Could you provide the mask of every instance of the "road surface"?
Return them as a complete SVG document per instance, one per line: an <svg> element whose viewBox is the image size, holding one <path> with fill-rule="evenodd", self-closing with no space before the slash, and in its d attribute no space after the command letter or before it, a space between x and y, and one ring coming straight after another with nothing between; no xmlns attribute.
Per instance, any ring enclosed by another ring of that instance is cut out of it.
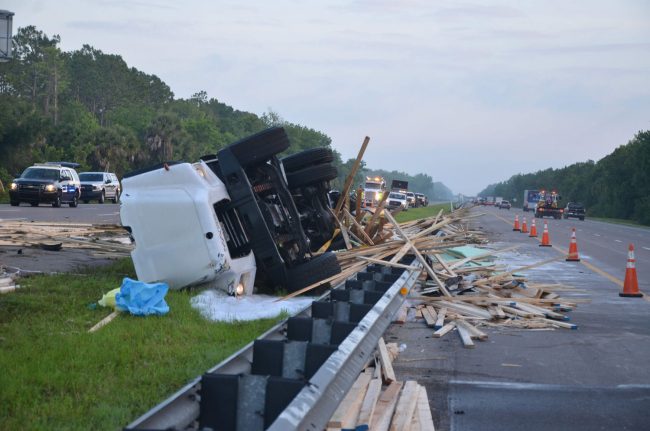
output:
<svg viewBox="0 0 650 431"><path fill-rule="evenodd" d="M638 270L641 289L650 292L648 285L650 253L642 247L650 247L650 230L591 221L548 220L553 248L539 247L539 241L512 230L513 216L521 211L479 207L471 211L487 213L473 224L488 233L496 249L518 244L520 248L499 258L512 269L558 256L558 249L568 249L571 226L577 227L581 263L558 261L523 273L532 281L568 284L580 290L562 293L562 297L592 300L569 313L572 322L580 327L576 330L537 331L508 329L487 329L489 341L478 343L474 349L464 349L456 332L437 340L431 337L433 331L419 321L392 326L384 337L407 347L394 364L399 380L413 378L426 386L434 413L437 430L618 430L650 430L650 302L645 298L622 298L618 296L627 258L627 243L631 241L637 245Z"/></svg>
<svg viewBox="0 0 650 431"><path fill-rule="evenodd" d="M13 220L55 222L96 223L107 224L119 224L119 211L120 205L111 203L99 204L88 204L80 203L75 209L65 205L59 208L55 208L50 205L42 204L37 207L33 207L24 203L17 207L10 206L9 204L0 204L0 222L3 220Z"/></svg>

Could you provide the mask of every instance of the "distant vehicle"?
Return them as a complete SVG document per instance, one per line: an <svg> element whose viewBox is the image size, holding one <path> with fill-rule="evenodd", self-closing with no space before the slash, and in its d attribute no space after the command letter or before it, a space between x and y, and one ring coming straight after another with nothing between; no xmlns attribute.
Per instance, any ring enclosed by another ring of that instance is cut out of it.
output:
<svg viewBox="0 0 650 431"><path fill-rule="evenodd" d="M386 183L383 177L375 176L377 177L366 177L366 181L364 185L364 202L365 206L372 207L376 206L382 199L383 195L386 191Z"/></svg>
<svg viewBox="0 0 650 431"><path fill-rule="evenodd" d="M563 208L559 207L559 201L561 200L561 196L555 191L548 192L544 190L539 192L539 200L536 207L535 212L535 218L542 218L546 216L555 218L556 219L561 219L564 211Z"/></svg>
<svg viewBox="0 0 650 431"><path fill-rule="evenodd" d="M408 190L408 181L402 180L396 180L396 179L391 181L391 191L400 192L404 192Z"/></svg>
<svg viewBox="0 0 650 431"><path fill-rule="evenodd" d="M71 207L77 207L80 191L80 181L77 173L74 168L65 166L59 163L40 163L28 168L16 179L10 184L10 206L18 206L22 202L27 202L36 207L41 203L50 203L54 207L61 207L62 203L67 203Z"/></svg>
<svg viewBox="0 0 650 431"><path fill-rule="evenodd" d="M523 208L523 212L534 211L539 201L539 190L524 190Z"/></svg>
<svg viewBox="0 0 650 431"><path fill-rule="evenodd" d="M501 209L506 209L510 210L511 209L511 205L509 201L507 200L501 200L501 201L498 206Z"/></svg>
<svg viewBox="0 0 650 431"><path fill-rule="evenodd" d="M415 195L413 192L407 192L406 194L409 207L417 207L418 205Z"/></svg>
<svg viewBox="0 0 650 431"><path fill-rule="evenodd" d="M388 209L395 209L400 208L407 211L409 206L406 194L401 193L397 192L390 192L388 199Z"/></svg>
<svg viewBox="0 0 650 431"><path fill-rule="evenodd" d="M495 204L494 197L490 196L488 196L485 200L485 201L484 205L491 206L493 206Z"/></svg>
<svg viewBox="0 0 650 431"><path fill-rule="evenodd" d="M503 201L503 198L501 197L496 197L494 203L495 201L495 206L500 206L501 201Z"/></svg>
<svg viewBox="0 0 650 431"><path fill-rule="evenodd" d="M586 212L583 204L578 202L569 202L564 210L564 218L567 219L572 217L574 218L578 218L582 221L584 221Z"/></svg>
<svg viewBox="0 0 650 431"><path fill-rule="evenodd" d="M419 206L425 207L428 206L428 197L425 195L421 193L415 193L416 199L419 204Z"/></svg>
<svg viewBox="0 0 650 431"><path fill-rule="evenodd" d="M111 199L113 203L118 203L121 192L121 187L118 178L114 173L98 172L81 172L79 176L81 184L81 199L85 204L92 200L96 200L101 204L105 202L105 199Z"/></svg>

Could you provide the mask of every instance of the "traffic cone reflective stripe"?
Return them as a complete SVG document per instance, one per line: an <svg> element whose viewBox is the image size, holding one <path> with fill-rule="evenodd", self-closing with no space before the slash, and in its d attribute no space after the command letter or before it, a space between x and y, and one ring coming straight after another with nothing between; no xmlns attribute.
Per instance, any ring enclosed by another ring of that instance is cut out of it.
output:
<svg viewBox="0 0 650 431"><path fill-rule="evenodd" d="M514 224L513 231L520 231L520 228L518 215L515 215L515 219Z"/></svg>
<svg viewBox="0 0 650 431"><path fill-rule="evenodd" d="M565 261L574 261L579 262L580 260L577 246L576 231L573 227L568 256Z"/></svg>
<svg viewBox="0 0 650 431"><path fill-rule="evenodd" d="M526 218L524 215L521 229L521 233L526 233L530 232L528 230Z"/></svg>
<svg viewBox="0 0 650 431"><path fill-rule="evenodd" d="M644 295L639 292L637 275L636 273L635 262L634 247L631 243L628 250L628 258L626 267L626 271L624 283L623 291L619 293L619 296L624 297L641 297Z"/></svg>
<svg viewBox="0 0 650 431"><path fill-rule="evenodd" d="M535 218L533 218L530 232L529 237L536 237L538 236L536 228Z"/></svg>
<svg viewBox="0 0 650 431"><path fill-rule="evenodd" d="M551 247L551 246L548 229L548 225L546 221L544 221L544 226L541 244L539 246L547 247Z"/></svg>

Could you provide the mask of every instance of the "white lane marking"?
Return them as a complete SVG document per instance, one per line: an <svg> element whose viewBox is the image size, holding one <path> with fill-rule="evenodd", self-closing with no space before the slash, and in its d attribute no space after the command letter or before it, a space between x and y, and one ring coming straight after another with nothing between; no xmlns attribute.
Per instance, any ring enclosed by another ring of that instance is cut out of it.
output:
<svg viewBox="0 0 650 431"><path fill-rule="evenodd" d="M646 247L641 247L644 249L650 251L650 248Z"/></svg>
<svg viewBox="0 0 650 431"><path fill-rule="evenodd" d="M598 234L594 234L594 236L596 236L600 237L602 235Z"/></svg>
<svg viewBox="0 0 650 431"><path fill-rule="evenodd" d="M17 209L4 209L0 210L0 212L16 212L20 210Z"/></svg>
<svg viewBox="0 0 650 431"><path fill-rule="evenodd" d="M453 385L462 385L475 386L488 389L502 388L524 390L553 390L551 391L566 390L572 391L579 390L589 390L598 388L603 389L617 389L621 390L632 389L650 389L650 385L646 384L627 384L612 386L591 386L593 385L580 386L549 384L524 383L492 381L469 381L451 380L449 383Z"/></svg>
<svg viewBox="0 0 650 431"><path fill-rule="evenodd" d="M616 242L621 243L622 241L615 239Z"/></svg>
<svg viewBox="0 0 650 431"><path fill-rule="evenodd" d="M21 218L3 218L5 219L0 218L0 221L14 221L23 220L27 220L27 218L23 218L25 217Z"/></svg>
<svg viewBox="0 0 650 431"><path fill-rule="evenodd" d="M115 212L115 213L102 214L98 214L98 216L111 216L119 214L119 212Z"/></svg>

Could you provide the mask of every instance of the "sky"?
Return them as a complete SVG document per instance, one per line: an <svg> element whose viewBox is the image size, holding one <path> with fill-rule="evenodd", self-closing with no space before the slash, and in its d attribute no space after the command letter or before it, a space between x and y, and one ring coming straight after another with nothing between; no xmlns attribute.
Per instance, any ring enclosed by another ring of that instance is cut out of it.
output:
<svg viewBox="0 0 650 431"><path fill-rule="evenodd" d="M640 130L650 130L650 0L445 1L421 0L224 1L220 0L59 0L55 1L5 0L0 8L14 12L14 29L31 24L49 35L60 34L62 50L71 51L88 44L107 53L122 55L128 65L160 77L180 99L201 91L237 109L260 114L273 110L287 121L319 130L332 138L332 145L345 159L355 158L365 136L371 137L364 159L368 167L428 174L457 192L472 196L491 183L507 180L511 175L601 158L629 141Z"/></svg>

